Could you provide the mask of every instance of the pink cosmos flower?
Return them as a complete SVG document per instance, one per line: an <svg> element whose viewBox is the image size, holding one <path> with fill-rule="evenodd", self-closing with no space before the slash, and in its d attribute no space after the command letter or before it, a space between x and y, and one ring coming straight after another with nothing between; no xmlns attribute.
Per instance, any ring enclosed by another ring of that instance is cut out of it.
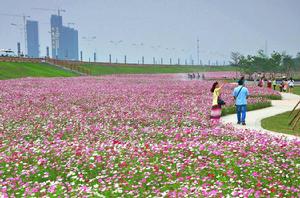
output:
<svg viewBox="0 0 300 198"><path fill-rule="evenodd" d="M253 171L252 176L257 177L260 175L256 172L254 172Z"/></svg>

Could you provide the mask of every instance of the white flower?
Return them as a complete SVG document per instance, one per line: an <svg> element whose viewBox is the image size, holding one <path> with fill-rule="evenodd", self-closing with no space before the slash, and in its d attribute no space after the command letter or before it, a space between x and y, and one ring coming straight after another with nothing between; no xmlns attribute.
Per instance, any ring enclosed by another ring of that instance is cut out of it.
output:
<svg viewBox="0 0 300 198"><path fill-rule="evenodd" d="M92 187L97 188L100 186L97 184L96 184Z"/></svg>

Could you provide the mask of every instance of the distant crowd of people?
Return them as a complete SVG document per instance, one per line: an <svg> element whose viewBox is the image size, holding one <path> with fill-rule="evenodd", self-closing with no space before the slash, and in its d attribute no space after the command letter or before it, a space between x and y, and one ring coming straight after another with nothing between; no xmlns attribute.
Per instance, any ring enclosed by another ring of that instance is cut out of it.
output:
<svg viewBox="0 0 300 198"><path fill-rule="evenodd" d="M201 79L205 79L205 75L204 74L200 75L198 72L197 75L194 73L190 73L192 74L188 73L188 78L191 79L196 79L197 78L198 79L203 78Z"/></svg>
<svg viewBox="0 0 300 198"><path fill-rule="evenodd" d="M294 85L295 87L295 82L293 78L287 79L288 78L283 78L280 80L272 79L261 78L260 80L256 80L256 82L257 86L262 87L266 87L271 89L278 90L281 92L287 92L292 93L293 91Z"/></svg>

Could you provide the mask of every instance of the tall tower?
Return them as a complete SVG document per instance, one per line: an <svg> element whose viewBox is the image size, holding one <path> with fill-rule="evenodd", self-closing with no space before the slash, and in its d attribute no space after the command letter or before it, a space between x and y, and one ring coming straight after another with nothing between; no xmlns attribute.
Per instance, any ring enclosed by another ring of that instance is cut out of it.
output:
<svg viewBox="0 0 300 198"><path fill-rule="evenodd" d="M52 58L56 59L57 57L58 59L60 44L60 36L62 29L62 16L56 15L51 15L51 38L52 54Z"/></svg>
<svg viewBox="0 0 300 198"><path fill-rule="evenodd" d="M39 58L39 41L38 26L38 22L36 21L27 20L26 23L26 31L27 49L27 56L33 58Z"/></svg>
<svg viewBox="0 0 300 198"><path fill-rule="evenodd" d="M52 58L56 59L67 60L77 60L79 59L78 38L78 32L76 29L64 26L63 27L62 17L59 12L59 14L57 15L51 15L51 37L52 43L51 41L52 49Z"/></svg>
<svg viewBox="0 0 300 198"><path fill-rule="evenodd" d="M199 38L197 38L197 65L200 65L200 49Z"/></svg>
<svg viewBox="0 0 300 198"><path fill-rule="evenodd" d="M77 60L79 59L78 54L79 54L78 43L78 31L72 28L68 27L62 26L61 31L59 38L59 39L58 58L64 60Z"/></svg>

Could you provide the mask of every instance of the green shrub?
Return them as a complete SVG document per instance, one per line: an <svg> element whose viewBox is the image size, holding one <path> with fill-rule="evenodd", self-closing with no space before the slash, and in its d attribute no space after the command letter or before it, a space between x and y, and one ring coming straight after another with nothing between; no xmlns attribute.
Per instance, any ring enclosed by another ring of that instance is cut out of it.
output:
<svg viewBox="0 0 300 198"><path fill-rule="evenodd" d="M282 98L282 96L280 95L254 95L249 97L255 98L260 97L261 98L265 98L271 100L281 100Z"/></svg>
<svg viewBox="0 0 300 198"><path fill-rule="evenodd" d="M271 102L269 101L267 102L265 102L253 104L248 104L247 107L247 111L251 111L260 109L264 108L269 107L271 106ZM223 116L236 113L236 107L234 106L229 106L222 109L222 116Z"/></svg>

